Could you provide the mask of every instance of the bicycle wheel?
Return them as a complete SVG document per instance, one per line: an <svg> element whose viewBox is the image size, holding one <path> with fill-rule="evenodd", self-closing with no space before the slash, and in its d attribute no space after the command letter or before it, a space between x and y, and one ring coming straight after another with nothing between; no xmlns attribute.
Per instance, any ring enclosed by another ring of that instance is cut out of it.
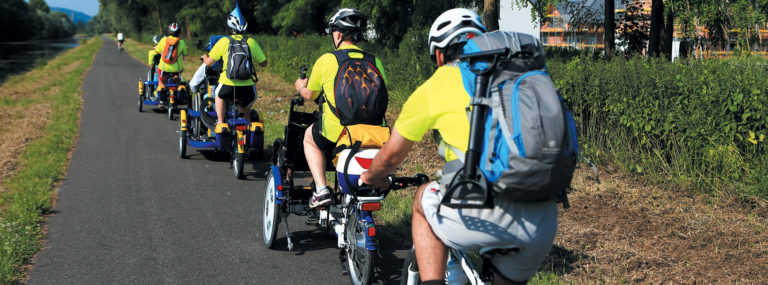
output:
<svg viewBox="0 0 768 285"><path fill-rule="evenodd" d="M138 110L140 113L144 111L142 109L143 107L144 95L139 95L138 98Z"/></svg>
<svg viewBox="0 0 768 285"><path fill-rule="evenodd" d="M174 115L173 111L174 109L172 104L168 104L167 112L168 114L168 119L172 121L173 119L174 121Z"/></svg>
<svg viewBox="0 0 768 285"><path fill-rule="evenodd" d="M347 245L346 250L346 261L350 279L354 285L366 285L370 283L374 258L374 253L368 250L366 246L366 239L367 233L358 209L352 205L350 215L345 227L345 241Z"/></svg>
<svg viewBox="0 0 768 285"><path fill-rule="evenodd" d="M401 274L401 280L400 285L416 285L421 284L418 269L417 261L413 247L409 252L404 261L404 262Z"/></svg>
<svg viewBox="0 0 768 285"><path fill-rule="evenodd" d="M280 177L276 177L272 170L270 170L267 175L265 189L264 207L263 216L263 233L264 243L266 247L271 249L274 248L274 243L277 233L280 217L279 206L276 199L276 179L281 179Z"/></svg>
<svg viewBox="0 0 768 285"><path fill-rule="evenodd" d="M180 134L179 139L179 157L183 159L187 157L186 153L187 141L187 131L180 131L179 134Z"/></svg>
<svg viewBox="0 0 768 285"><path fill-rule="evenodd" d="M244 177L244 154L240 153L235 153L232 161L234 172L235 177L238 179L243 179ZM232 150L235 151L237 150Z"/></svg>

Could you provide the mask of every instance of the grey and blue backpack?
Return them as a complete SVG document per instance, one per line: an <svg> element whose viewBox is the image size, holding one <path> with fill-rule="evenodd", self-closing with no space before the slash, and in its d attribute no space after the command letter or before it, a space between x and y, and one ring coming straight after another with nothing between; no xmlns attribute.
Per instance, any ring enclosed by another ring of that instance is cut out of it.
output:
<svg viewBox="0 0 768 285"><path fill-rule="evenodd" d="M226 37L229 39L228 60L226 75L228 79L243 80L252 79L252 76L255 75L255 69L253 65L250 49L247 42L248 38L244 36L241 40L236 40L232 37Z"/></svg>
<svg viewBox="0 0 768 285"><path fill-rule="evenodd" d="M539 40L528 34L501 31L497 31L475 37L467 42L462 51L466 54L505 48L510 48L509 57L501 60L489 81L488 91L491 96L485 103L490 109L485 120L484 144L478 168L489 183L496 197L500 196L513 201L541 201L550 200L565 201L565 194L571 182L576 165L579 148L574 120L565 105L546 69L546 63L544 51ZM472 84L465 84L469 94L473 95L474 91ZM470 63L463 62L466 68ZM473 80L463 80L467 83Z"/></svg>

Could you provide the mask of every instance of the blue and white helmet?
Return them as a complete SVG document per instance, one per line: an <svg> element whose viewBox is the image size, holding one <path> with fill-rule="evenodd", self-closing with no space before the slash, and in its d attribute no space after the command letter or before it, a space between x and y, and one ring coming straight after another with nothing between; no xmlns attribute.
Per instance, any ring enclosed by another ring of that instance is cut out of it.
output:
<svg viewBox="0 0 768 285"><path fill-rule="evenodd" d="M454 8L444 12L435 20L430 29L428 40L430 55L434 55L437 48L444 48L450 45L466 41L474 36L481 35L487 31L480 18L475 12L464 8Z"/></svg>
<svg viewBox="0 0 768 285"><path fill-rule="evenodd" d="M238 34L243 33L246 31L248 25L243 16L239 7L239 5L236 1L236 6L234 10L229 13L227 20L227 25L231 28L233 32Z"/></svg>

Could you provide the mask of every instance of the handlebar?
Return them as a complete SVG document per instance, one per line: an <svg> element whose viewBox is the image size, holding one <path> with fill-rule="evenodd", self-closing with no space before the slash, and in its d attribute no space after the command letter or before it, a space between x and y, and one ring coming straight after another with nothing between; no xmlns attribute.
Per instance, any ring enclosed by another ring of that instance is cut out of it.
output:
<svg viewBox="0 0 768 285"><path fill-rule="evenodd" d="M291 102L292 108L295 104L295 106L303 106L304 104L304 99L299 93L297 97L297 98L292 99ZM304 65L302 65L300 69L300 79L306 79L307 67Z"/></svg>
<svg viewBox="0 0 768 285"><path fill-rule="evenodd" d="M418 173L411 177L401 177L389 176L388 178L391 182L391 183L388 189L384 189L377 191L371 188L370 185L362 183L362 180L358 180L359 186L357 192L358 196L381 196L386 197L390 191L403 189L412 186L419 186L428 182L429 182L429 177L422 173Z"/></svg>

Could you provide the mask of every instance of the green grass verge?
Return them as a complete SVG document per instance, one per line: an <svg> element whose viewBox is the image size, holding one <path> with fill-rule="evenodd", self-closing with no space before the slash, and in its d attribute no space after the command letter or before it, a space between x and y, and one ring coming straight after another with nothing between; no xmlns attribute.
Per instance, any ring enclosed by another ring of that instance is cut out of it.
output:
<svg viewBox="0 0 768 285"><path fill-rule="evenodd" d="M46 74L50 75L44 85L34 91L43 94L51 88L56 87L58 92L44 96L42 100L50 100L52 109L49 121L44 128L44 136L28 145L21 157L21 166L17 174L4 181L8 190L0 195L0 261L0 284L16 283L23 275L22 266L40 247L40 239L44 236L41 227L43 215L50 212L55 188L65 173L69 153L76 141L81 103L81 86L86 72L93 63L94 56L101 46L102 40L96 37L83 46L62 54L54 61L40 68ZM65 67L78 61L82 62L70 72L57 72ZM26 78L22 75L9 84L21 84L34 78Z"/></svg>

